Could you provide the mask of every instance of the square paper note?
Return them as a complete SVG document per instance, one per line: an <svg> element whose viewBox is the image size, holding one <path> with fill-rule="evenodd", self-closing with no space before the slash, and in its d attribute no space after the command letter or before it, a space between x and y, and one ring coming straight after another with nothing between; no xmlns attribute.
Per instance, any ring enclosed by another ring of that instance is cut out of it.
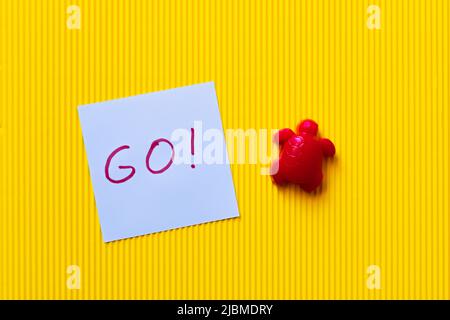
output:
<svg viewBox="0 0 450 320"><path fill-rule="evenodd" d="M88 160L103 237L105 242L233 217L239 215L226 149L216 95L213 82L83 106L78 108Z"/></svg>

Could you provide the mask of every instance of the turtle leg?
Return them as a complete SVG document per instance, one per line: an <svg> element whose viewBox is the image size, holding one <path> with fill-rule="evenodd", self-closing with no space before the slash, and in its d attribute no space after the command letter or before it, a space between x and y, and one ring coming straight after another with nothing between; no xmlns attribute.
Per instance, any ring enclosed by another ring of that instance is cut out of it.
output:
<svg viewBox="0 0 450 320"><path fill-rule="evenodd" d="M301 188L307 192L310 193L312 192L320 186L322 181L323 175L321 171L320 174L315 175L312 179L312 180L308 182L301 185Z"/></svg>
<svg viewBox="0 0 450 320"><path fill-rule="evenodd" d="M284 128L286 129L282 129L275 133L274 137L273 138L274 143L275 143L281 146L293 136L296 134L290 129L288 128Z"/></svg>
<svg viewBox="0 0 450 320"><path fill-rule="evenodd" d="M273 162L271 166L270 171L270 172L273 182L278 185L283 185L287 183L287 182L282 174L281 170L280 169L279 161L278 159L274 161Z"/></svg>
<svg viewBox="0 0 450 320"><path fill-rule="evenodd" d="M323 154L327 157L333 157L335 154L335 147L333 143L328 139L322 139L324 138L320 139L320 142Z"/></svg>

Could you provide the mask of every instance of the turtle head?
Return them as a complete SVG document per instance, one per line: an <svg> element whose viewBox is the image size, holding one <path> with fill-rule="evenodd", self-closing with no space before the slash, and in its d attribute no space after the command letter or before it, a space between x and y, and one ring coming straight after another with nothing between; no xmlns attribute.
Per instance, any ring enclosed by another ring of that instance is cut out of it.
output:
<svg viewBox="0 0 450 320"><path fill-rule="evenodd" d="M314 136L316 136L318 132L318 125L315 121L308 119L301 121L297 127L297 134L305 133Z"/></svg>

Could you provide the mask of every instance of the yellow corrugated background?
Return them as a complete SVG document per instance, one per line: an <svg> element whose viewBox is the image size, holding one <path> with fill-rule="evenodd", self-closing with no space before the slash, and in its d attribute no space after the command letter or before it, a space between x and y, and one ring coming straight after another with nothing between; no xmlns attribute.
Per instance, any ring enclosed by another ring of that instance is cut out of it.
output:
<svg viewBox="0 0 450 320"><path fill-rule="evenodd" d="M0 0L0 175L0 298L304 298L344 299L349 298L449 298L449 24L450 3L445 0L340 1L314 0L271 1L267 0L50 1ZM77 112L77 105L214 80L225 128L262 128L293 127L306 116L318 120L322 134L336 142L337 158L327 164L325 184L321 193L311 196L293 188L278 190L256 165L232 165L241 218L217 222L106 244L102 242ZM366 28L366 9L371 3L381 6L381 31ZM66 8L73 3L81 7L81 30L68 30ZM370 290L366 287L367 267L374 264L381 268L381 290ZM69 290L66 286L68 264L81 267L81 290Z"/></svg>

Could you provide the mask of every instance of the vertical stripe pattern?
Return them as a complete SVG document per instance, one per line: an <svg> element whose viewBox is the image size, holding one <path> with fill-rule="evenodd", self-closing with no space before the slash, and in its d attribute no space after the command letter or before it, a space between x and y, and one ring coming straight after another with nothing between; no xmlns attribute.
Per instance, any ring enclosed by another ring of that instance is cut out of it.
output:
<svg viewBox="0 0 450 320"><path fill-rule="evenodd" d="M288 299L400 299L449 298L449 34L450 8L447 0L335 0L186 0L95 0L21 0L0 2L0 298L61 299L265 298ZM325 183L315 195L309 195L292 186L278 190L261 172L262 164L232 164L232 169L241 217L111 243L103 244L76 108L79 105L214 80L225 129L294 128L300 119L313 118L319 123L321 133L335 142L338 156L325 164ZM377 5L381 10L381 30L367 29L368 5ZM71 290L67 285L67 266L79 265L81 289ZM78 31L67 27L69 5L77 5L81 11L81 27ZM368 285L370 265L379 266L381 289L370 290Z"/></svg>

